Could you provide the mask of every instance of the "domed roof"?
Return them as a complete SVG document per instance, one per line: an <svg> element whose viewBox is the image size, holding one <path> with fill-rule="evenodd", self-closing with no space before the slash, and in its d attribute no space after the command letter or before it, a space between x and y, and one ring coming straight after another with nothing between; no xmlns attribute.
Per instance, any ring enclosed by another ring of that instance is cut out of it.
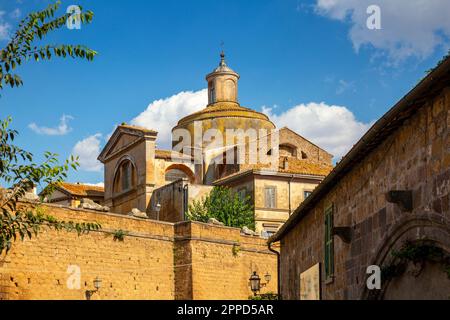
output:
<svg viewBox="0 0 450 320"><path fill-rule="evenodd" d="M251 109L240 106L237 100L237 81L240 75L228 67L225 61L225 55L222 50L220 64L213 72L207 75L206 79L208 80L209 87L209 92L208 105L202 110L182 118L178 123L177 127L184 126L196 121L200 121L221 118L222 120L225 118L238 118L250 120L259 120L264 127L275 127L275 126L266 115ZM226 86L229 78L236 84L230 88ZM217 79L220 79L212 85L210 84Z"/></svg>
<svg viewBox="0 0 450 320"><path fill-rule="evenodd" d="M271 122L268 116L264 114L251 109L240 106L238 103L230 102L219 102L208 106L202 110L198 112L194 113L183 118L178 122L178 127L195 121L200 121L213 118L234 117L252 119L256 119Z"/></svg>

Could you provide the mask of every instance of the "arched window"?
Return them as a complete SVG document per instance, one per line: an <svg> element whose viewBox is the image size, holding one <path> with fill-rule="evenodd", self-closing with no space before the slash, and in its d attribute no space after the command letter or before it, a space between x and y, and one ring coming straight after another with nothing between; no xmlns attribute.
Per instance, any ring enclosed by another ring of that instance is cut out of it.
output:
<svg viewBox="0 0 450 320"><path fill-rule="evenodd" d="M122 162L117 169L115 174L114 185L114 193L120 193L132 190L136 187L136 170L134 165L129 159L122 161Z"/></svg>

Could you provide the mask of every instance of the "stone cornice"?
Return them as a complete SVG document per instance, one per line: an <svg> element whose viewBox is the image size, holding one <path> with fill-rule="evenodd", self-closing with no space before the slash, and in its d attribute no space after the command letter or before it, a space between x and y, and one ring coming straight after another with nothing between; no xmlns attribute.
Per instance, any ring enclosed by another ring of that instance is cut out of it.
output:
<svg viewBox="0 0 450 320"><path fill-rule="evenodd" d="M105 163L105 161L136 144L145 140L155 141L158 133L155 131L139 127L135 127L126 125L122 125L117 128L98 157L98 160L103 163ZM137 137L137 139L129 144L113 152L112 151L123 134Z"/></svg>

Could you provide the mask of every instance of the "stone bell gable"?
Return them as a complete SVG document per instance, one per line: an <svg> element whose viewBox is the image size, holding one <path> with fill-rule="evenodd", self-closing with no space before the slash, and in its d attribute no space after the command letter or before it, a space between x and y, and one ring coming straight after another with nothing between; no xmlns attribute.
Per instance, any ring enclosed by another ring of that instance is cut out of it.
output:
<svg viewBox="0 0 450 320"><path fill-rule="evenodd" d="M155 185L155 168L154 163L157 132L155 131L133 126L121 125L115 131L106 145L98 158L104 165L105 197L105 205L109 206L112 212L127 214L134 208L138 209L145 212Z"/></svg>

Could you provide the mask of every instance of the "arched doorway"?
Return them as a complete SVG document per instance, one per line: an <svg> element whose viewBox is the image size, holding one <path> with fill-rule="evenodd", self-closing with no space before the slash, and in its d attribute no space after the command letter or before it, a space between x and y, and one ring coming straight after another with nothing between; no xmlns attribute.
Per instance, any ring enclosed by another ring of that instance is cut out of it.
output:
<svg viewBox="0 0 450 320"><path fill-rule="evenodd" d="M404 217L389 229L375 253L370 264L379 266L382 270L382 290L368 290L364 283L361 299L392 300L448 300L450 296L450 222L441 215L433 214L415 214Z"/></svg>

